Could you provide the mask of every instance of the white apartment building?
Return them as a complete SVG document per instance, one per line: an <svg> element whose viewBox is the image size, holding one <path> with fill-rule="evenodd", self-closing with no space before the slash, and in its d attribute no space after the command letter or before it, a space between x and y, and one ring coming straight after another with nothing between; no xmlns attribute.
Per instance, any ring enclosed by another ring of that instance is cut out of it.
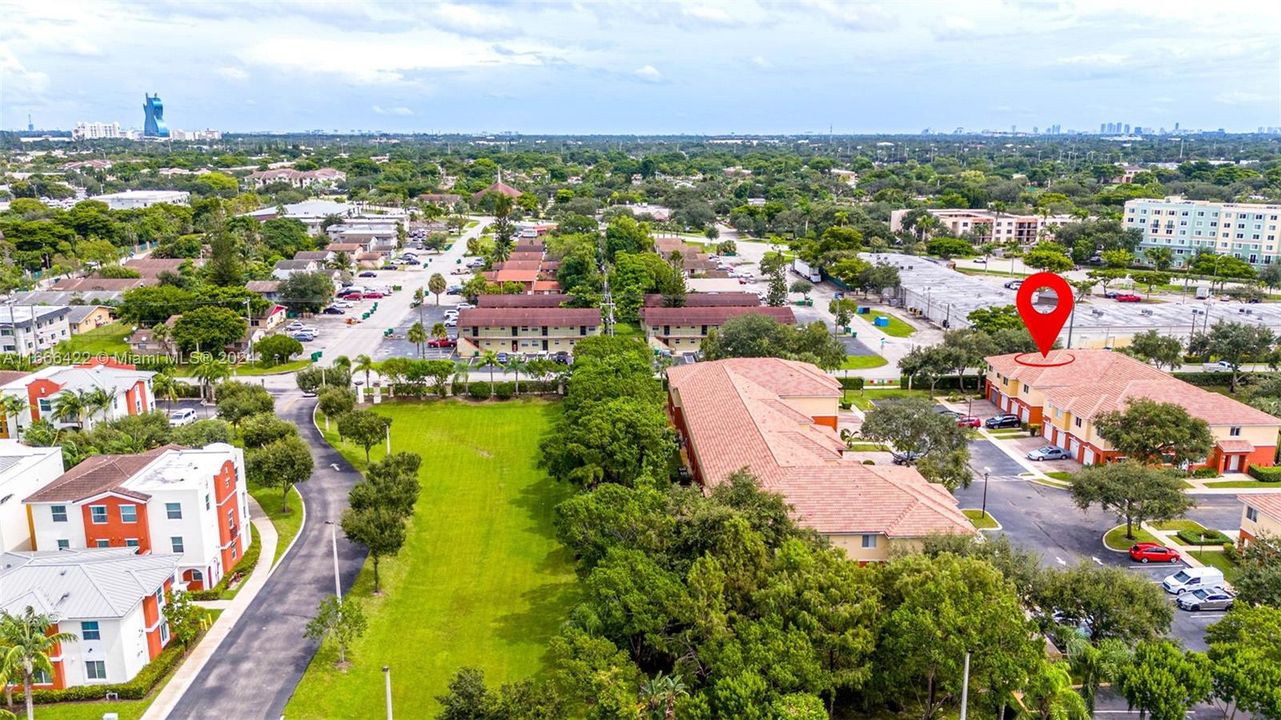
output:
<svg viewBox="0 0 1281 720"><path fill-rule="evenodd" d="M57 447L31 447L10 439L2 439L0 443L0 552L31 550L31 534L25 505L22 500L62 475L64 470L61 449Z"/></svg>
<svg viewBox="0 0 1281 720"><path fill-rule="evenodd" d="M34 684L40 687L58 689L74 686L128 682L164 649L172 637L163 615L167 591L173 590L179 558L170 554L139 555L130 550L122 548L107 550L77 550L0 554L0 610L16 614L29 608L57 619L53 631L74 633L76 641L59 643L50 657L53 674L39 673Z"/></svg>
<svg viewBox="0 0 1281 720"><path fill-rule="evenodd" d="M0 353L16 354L24 357L51 350L60 342L70 337L71 330L68 318L70 308L66 306L30 306L11 305L0 308Z"/></svg>
<svg viewBox="0 0 1281 720"><path fill-rule="evenodd" d="M1235 257L1257 266L1274 263L1281 254L1278 244L1278 228L1281 224L1281 204L1224 203L1215 201L1186 200L1176 195L1160 199L1136 199L1125 202L1123 227L1141 230L1144 235L1139 249L1161 247L1173 250L1176 266L1188 262L1201 249Z"/></svg>
<svg viewBox="0 0 1281 720"><path fill-rule="evenodd" d="M120 192L95 196L90 199L106 203L112 210L140 209L159 204L189 205L190 193L185 191L159 190L127 190Z"/></svg>
<svg viewBox="0 0 1281 720"><path fill-rule="evenodd" d="M127 135L121 128L118 122L107 123L103 122L78 122L72 130L72 140L120 139L126 139Z"/></svg>
<svg viewBox="0 0 1281 720"><path fill-rule="evenodd" d="M17 438L32 422L45 418L60 427L76 426L87 429L100 422L128 415L137 415L154 410L154 397L150 385L155 372L138 370L132 366L108 359L95 361L75 366L47 366L35 372L22 375L0 386L0 396L9 395L20 397L27 403L27 410L14 416L5 416L0 424L0 438ZM60 419L54 416L58 396L64 392L85 393L99 389L106 390L112 397L112 404L104 409L86 409L79 418Z"/></svg>
<svg viewBox="0 0 1281 720"><path fill-rule="evenodd" d="M24 500L34 533L33 544L39 550L127 547L141 554L168 553L178 556L179 582L193 590L213 586L236 565L250 544L248 500L243 450L217 442L203 448L185 449L170 445L139 454L92 456Z"/></svg>
<svg viewBox="0 0 1281 720"><path fill-rule="evenodd" d="M927 212L939 221L941 228L935 235L960 236L971 233L982 241L1003 242L1017 241L1022 244L1032 244L1053 233L1055 227L1079 221L1075 217L1068 215L1027 215L1004 213L978 209L928 209ZM900 209L891 212L890 228L892 232L902 232L903 221L910 209Z"/></svg>

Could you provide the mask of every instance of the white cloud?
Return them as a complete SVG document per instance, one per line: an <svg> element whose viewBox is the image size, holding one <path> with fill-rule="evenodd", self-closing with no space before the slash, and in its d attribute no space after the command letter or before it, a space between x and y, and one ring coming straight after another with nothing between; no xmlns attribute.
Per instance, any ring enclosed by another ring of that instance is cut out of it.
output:
<svg viewBox="0 0 1281 720"><path fill-rule="evenodd" d="M371 107L374 113L381 115L404 116L411 116L415 114L410 108L403 106L397 106L386 108L376 104Z"/></svg>
<svg viewBox="0 0 1281 720"><path fill-rule="evenodd" d="M773 67L773 63L766 58L760 55L756 55L751 58L750 62L756 67L763 69L769 69Z"/></svg>
<svg viewBox="0 0 1281 720"><path fill-rule="evenodd" d="M1117 53L1094 53L1060 58L1056 63L1060 65L1101 68L1108 68L1120 66L1130 60L1128 55Z"/></svg>
<svg viewBox="0 0 1281 720"><path fill-rule="evenodd" d="M23 93L39 94L46 90L49 84L49 78L45 73L27 69L9 47L0 43L0 77L4 78L7 89L16 96Z"/></svg>
<svg viewBox="0 0 1281 720"><path fill-rule="evenodd" d="M1251 105L1271 103L1275 98L1266 94L1246 91L1226 91L1219 94L1214 98L1216 103L1228 105Z"/></svg>
<svg viewBox="0 0 1281 720"><path fill-rule="evenodd" d="M225 78L231 80L240 81L248 79L248 73L244 70L240 68L232 66L225 66L217 69L216 73Z"/></svg>
<svg viewBox="0 0 1281 720"><path fill-rule="evenodd" d="M633 73L636 77L649 82L659 82L663 80L663 76L661 72L652 65L647 64L634 70Z"/></svg>
<svg viewBox="0 0 1281 720"><path fill-rule="evenodd" d="M742 24L741 17L733 13L732 9L716 6L699 4L681 7L681 13L684 17L714 25L733 26Z"/></svg>
<svg viewBox="0 0 1281 720"><path fill-rule="evenodd" d="M470 6L446 3L435 7L432 17L440 27L457 32L467 34L488 35L500 32L509 31L512 27L511 23L504 15L492 8Z"/></svg>

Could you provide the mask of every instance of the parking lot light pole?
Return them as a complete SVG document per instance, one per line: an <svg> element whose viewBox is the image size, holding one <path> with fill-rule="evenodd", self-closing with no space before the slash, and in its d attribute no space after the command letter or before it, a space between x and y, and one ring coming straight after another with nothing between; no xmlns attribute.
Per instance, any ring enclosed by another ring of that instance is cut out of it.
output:
<svg viewBox="0 0 1281 720"><path fill-rule="evenodd" d="M389 666L383 666L383 670L385 681L385 692L386 714L387 720L393 720L393 711L392 696L390 676L390 670Z"/></svg>
<svg viewBox="0 0 1281 720"><path fill-rule="evenodd" d="M340 602L342 598L336 539L336 531L338 523L331 520L325 520L325 524L331 526L331 544L334 568L334 576L336 597Z"/></svg>
<svg viewBox="0 0 1281 720"><path fill-rule="evenodd" d="M982 519L986 519L986 506L988 483L991 471L991 467L984 467L984 472L983 476L984 484L982 498L981 515ZM968 654L967 656L967 663L968 661Z"/></svg>

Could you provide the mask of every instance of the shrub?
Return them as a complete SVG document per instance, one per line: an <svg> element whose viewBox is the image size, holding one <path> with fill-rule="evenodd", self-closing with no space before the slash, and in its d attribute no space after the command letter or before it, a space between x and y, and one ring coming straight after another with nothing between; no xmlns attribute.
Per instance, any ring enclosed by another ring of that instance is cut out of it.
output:
<svg viewBox="0 0 1281 720"><path fill-rule="evenodd" d="M1216 477L1220 474L1217 468L1211 467L1203 467L1195 469L1192 473L1192 477L1200 479Z"/></svg>
<svg viewBox="0 0 1281 720"><path fill-rule="evenodd" d="M867 465L875 465L875 461L870 459L866 459L862 461L862 464Z"/></svg>
<svg viewBox="0 0 1281 720"><path fill-rule="evenodd" d="M840 377L838 379L842 388L846 390L862 390L864 387L864 378L860 377Z"/></svg>
<svg viewBox="0 0 1281 720"><path fill-rule="evenodd" d="M1231 541L1227 536L1216 530L1206 529L1200 532L1189 530L1181 530L1175 535L1185 544L1198 546L1221 545Z"/></svg>
<svg viewBox="0 0 1281 720"><path fill-rule="evenodd" d="M1248 469L1248 474L1253 477L1263 482L1281 482L1281 467L1251 465Z"/></svg>
<svg viewBox="0 0 1281 720"><path fill-rule="evenodd" d="M218 600L225 591L232 577L237 573L242 573L242 583L251 574L259 559L261 546L256 529L251 526L251 545L245 552L241 559L231 570L227 572L213 588L188 593L188 597L194 601L205 601Z"/></svg>
<svg viewBox="0 0 1281 720"><path fill-rule="evenodd" d="M847 401L843 400L839 402L839 408L842 410L850 410L852 407L852 403Z"/></svg>
<svg viewBox="0 0 1281 720"><path fill-rule="evenodd" d="M510 399L515 395L514 384L509 382L502 382L496 384L494 388L494 396L500 400L506 400Z"/></svg>
<svg viewBox="0 0 1281 720"><path fill-rule="evenodd" d="M481 400L489 399L491 395L491 390L489 384L484 382L471 382L467 388L467 393L471 398Z"/></svg>

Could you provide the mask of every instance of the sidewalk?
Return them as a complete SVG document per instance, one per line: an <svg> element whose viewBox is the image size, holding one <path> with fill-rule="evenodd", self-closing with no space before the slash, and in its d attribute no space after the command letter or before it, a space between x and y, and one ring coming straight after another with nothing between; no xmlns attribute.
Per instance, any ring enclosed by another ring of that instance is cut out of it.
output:
<svg viewBox="0 0 1281 720"><path fill-rule="evenodd" d="M279 539L275 527L252 496L249 500L252 516L252 523L258 532L260 547L259 562L234 599L227 601L214 601L198 603L203 607L222 609L222 613L161 690L141 720L165 720L246 609L254 600L274 569L272 562Z"/></svg>

